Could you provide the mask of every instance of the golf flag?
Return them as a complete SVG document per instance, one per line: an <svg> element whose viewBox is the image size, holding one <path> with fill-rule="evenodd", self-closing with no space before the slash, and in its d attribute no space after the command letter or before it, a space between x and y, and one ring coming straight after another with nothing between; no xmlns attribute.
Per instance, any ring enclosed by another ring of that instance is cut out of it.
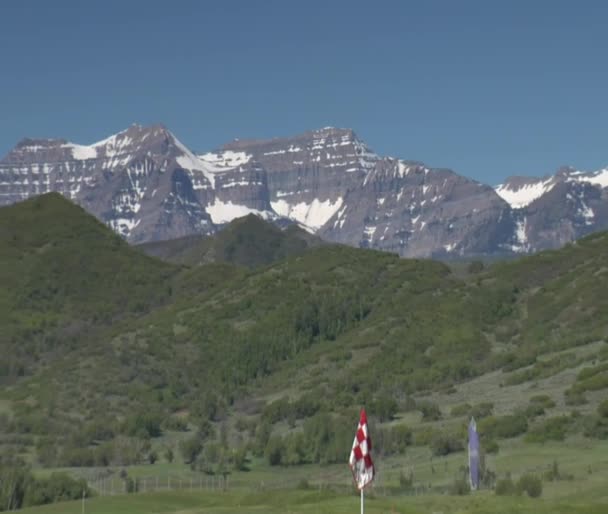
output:
<svg viewBox="0 0 608 514"><path fill-rule="evenodd" d="M469 442L468 446L469 466L469 477L471 490L477 490L479 486L479 441L475 419L471 418L468 429Z"/></svg>
<svg viewBox="0 0 608 514"><path fill-rule="evenodd" d="M349 464L357 487L361 492L374 478L374 467L371 456L372 444L368 429L366 413L364 409L361 409L360 418L349 459Z"/></svg>

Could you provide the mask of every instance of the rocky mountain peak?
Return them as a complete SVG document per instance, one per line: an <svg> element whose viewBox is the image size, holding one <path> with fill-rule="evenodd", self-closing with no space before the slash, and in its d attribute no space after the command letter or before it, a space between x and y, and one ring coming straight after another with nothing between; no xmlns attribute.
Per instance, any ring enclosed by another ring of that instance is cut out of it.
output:
<svg viewBox="0 0 608 514"><path fill-rule="evenodd" d="M413 257L491 254L507 252L527 252L555 246L608 225L608 169L585 173L565 166L549 177L511 177L495 188L464 177L448 169L435 169L421 163L376 155L352 129L328 127L307 131L290 137L236 140L214 151L195 154L162 125L134 125L103 140L85 146L62 139L23 139L0 163L0 204L6 204L51 191L58 191L96 215L130 242L154 241L194 234L211 234L237 218L251 214L282 224L292 222L330 241L378 249Z"/></svg>

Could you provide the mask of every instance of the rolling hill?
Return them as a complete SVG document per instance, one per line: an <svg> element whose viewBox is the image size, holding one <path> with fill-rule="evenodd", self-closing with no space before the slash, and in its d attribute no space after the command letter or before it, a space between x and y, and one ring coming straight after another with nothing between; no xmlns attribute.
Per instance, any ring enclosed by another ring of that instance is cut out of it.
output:
<svg viewBox="0 0 608 514"><path fill-rule="evenodd" d="M172 263L188 265L204 264L214 262L221 262L251 268L264 266L291 256L299 255L307 249L325 244L320 238L309 233L295 224L290 224L282 229L276 225L265 221L252 213L244 217L233 220L221 231L211 236L188 236L173 240L145 243L138 246L144 253Z"/></svg>
<svg viewBox="0 0 608 514"><path fill-rule="evenodd" d="M3 388L0 394L2 450L16 452L45 466L133 464L162 445L171 444L190 465L215 473L240 451L266 457L274 465L341 462L352 437L350 423L359 404L371 411L379 454L396 458L411 447L425 448L439 456L462 450L462 427L471 413L480 419L483 443L489 447L515 439L520 444L577 436L589 441L608 437L608 424L599 407L608 385L606 302L608 233L597 233L557 250L456 275L444 264L429 260L404 260L393 254L337 245L300 246L301 233L282 232L249 217L238 221L212 240L177 241L144 250L179 264L165 263L127 245L109 229L59 195L52 194L0 209L0 318L4 328L0 340Z"/></svg>

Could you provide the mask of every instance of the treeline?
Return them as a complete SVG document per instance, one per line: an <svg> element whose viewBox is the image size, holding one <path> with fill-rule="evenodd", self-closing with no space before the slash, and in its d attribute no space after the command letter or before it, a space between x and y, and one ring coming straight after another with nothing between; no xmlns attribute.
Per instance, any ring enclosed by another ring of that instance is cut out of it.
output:
<svg viewBox="0 0 608 514"><path fill-rule="evenodd" d="M0 511L13 511L20 508L76 499L92 495L84 479L77 480L64 473L54 473L45 478L35 478L23 461L13 456L2 456L0 460Z"/></svg>

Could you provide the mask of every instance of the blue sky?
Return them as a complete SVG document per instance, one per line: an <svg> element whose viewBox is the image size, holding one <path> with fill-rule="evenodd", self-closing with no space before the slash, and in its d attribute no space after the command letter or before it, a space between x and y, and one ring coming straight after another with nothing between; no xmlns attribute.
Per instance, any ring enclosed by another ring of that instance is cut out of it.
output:
<svg viewBox="0 0 608 514"><path fill-rule="evenodd" d="M196 150L212 149L234 138L289 135L328 125L352 128L378 153L422 161L433 167L449 167L462 174L493 185L512 174L543 175L566 163L585 170L608 166L608 78L607 1L435 1L261 1L100 1L96 2L5 0L0 3L0 155L4 155L21 137L63 137L86 145L135 123L164 123L186 144Z"/></svg>

